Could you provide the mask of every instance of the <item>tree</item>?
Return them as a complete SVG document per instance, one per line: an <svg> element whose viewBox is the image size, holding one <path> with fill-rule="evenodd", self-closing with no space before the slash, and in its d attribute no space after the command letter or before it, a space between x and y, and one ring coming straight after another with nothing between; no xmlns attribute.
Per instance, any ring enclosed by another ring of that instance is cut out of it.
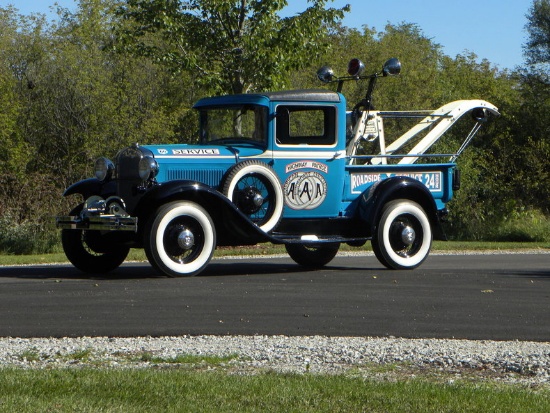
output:
<svg viewBox="0 0 550 413"><path fill-rule="evenodd" d="M28 152L28 147L25 142L20 120L25 114L25 93L34 86L28 75L32 61L40 57L43 45L41 39L44 23L44 19L39 16L22 17L17 15L17 10L11 7L5 8L0 8L0 162L0 170L3 175L7 173L24 176L29 157Z"/></svg>
<svg viewBox="0 0 550 413"><path fill-rule="evenodd" d="M529 38L524 48L524 52L527 58L527 63L531 65L536 65L541 64L548 65L550 62L550 0L534 0L527 16L528 22L526 26Z"/></svg>
<svg viewBox="0 0 550 413"><path fill-rule="evenodd" d="M117 18L113 9L120 3L116 0L80 0L74 12L60 9L57 22L40 33L33 50L28 40L16 57L17 67L24 68L23 74L18 76L31 82L33 88L21 87L19 94L25 106L19 124L29 148L27 171L51 173L51 165L58 165L61 169L56 181L60 187L65 187L75 181L92 174L93 161L99 156L114 156L119 149L133 142L147 143L176 141L175 134L183 113L190 105L187 94L190 88L183 79L174 77L149 61L118 53L113 50L115 39L112 29Z"/></svg>
<svg viewBox="0 0 550 413"><path fill-rule="evenodd" d="M499 72L484 61L479 65L471 58L460 56L445 63L443 74L450 79L454 78L454 88L448 90L469 95L476 92L479 97L494 103L502 114L500 118L489 124L483 133L489 139L476 139L461 161L467 163L467 168L462 168L462 188L453 201L451 217L455 224L454 233L469 238L519 241L546 240L544 221L550 210L550 200L548 189L550 185L550 169L548 162L550 155L550 86L548 72L550 57L550 0L535 0L530 10L526 27L530 36L524 48L527 67L519 69L515 73Z"/></svg>
<svg viewBox="0 0 550 413"><path fill-rule="evenodd" d="M525 178L523 182L519 182L517 186L522 186L524 193L522 200L529 206L539 209L546 214L550 214L550 166L548 162L550 154L550 10L550 0L534 0L527 16L528 21L526 28L529 36L524 48L527 67L519 71L522 98L518 118L519 125L515 142L518 148L517 152L521 157L518 179Z"/></svg>
<svg viewBox="0 0 550 413"><path fill-rule="evenodd" d="M125 19L127 24L121 27L120 33L125 41L125 46L138 55L146 56L178 73L184 72L211 88L213 93L241 93L284 86L290 71L304 67L325 49L327 29L334 26L348 10L349 5L341 9L325 8L327 0L311 0L311 6L297 16L280 19L278 13L288 3L284 0L193 0L189 1L173 0L128 0L119 12Z"/></svg>

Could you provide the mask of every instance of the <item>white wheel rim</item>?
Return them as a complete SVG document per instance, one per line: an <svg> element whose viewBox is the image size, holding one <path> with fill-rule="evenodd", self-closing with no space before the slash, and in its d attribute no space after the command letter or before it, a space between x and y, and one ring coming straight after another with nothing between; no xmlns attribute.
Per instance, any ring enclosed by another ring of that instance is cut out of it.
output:
<svg viewBox="0 0 550 413"><path fill-rule="evenodd" d="M182 205L174 208L167 212L162 218L157 229L154 240L159 257L162 262L166 267L175 272L181 274L192 273L203 267L209 260L214 247L214 237L210 221L206 215L200 210L195 207L187 205ZM202 250L198 256L192 261L188 263L177 263L168 255L164 247L164 235L167 228L172 220L183 215L189 216L194 219L199 223L203 230L204 236L204 242Z"/></svg>
<svg viewBox="0 0 550 413"><path fill-rule="evenodd" d="M396 206L386 218L383 224L383 229L382 240L384 247L384 249L390 259L400 266L405 267L413 267L419 264L426 257L429 252L431 244L431 229L430 224L426 216L421 209L414 205L405 203ZM393 249L390 238L390 228L395 219L399 216L405 214L411 215L419 221L422 227L423 233L422 244L419 250L412 256L404 257L396 253Z"/></svg>

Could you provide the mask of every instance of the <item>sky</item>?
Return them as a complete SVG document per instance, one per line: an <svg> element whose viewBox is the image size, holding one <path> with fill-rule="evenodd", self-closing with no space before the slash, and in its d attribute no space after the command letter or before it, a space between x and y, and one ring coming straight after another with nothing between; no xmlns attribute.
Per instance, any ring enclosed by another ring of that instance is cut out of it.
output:
<svg viewBox="0 0 550 413"><path fill-rule="evenodd" d="M419 27L424 35L443 47L444 53L454 58L458 54L473 52L478 56L478 60L486 59L500 69L512 69L524 63L523 46L528 38L525 28L527 21L526 15L532 4L532 0L471 0L449 1L417 0L335 0L327 5L340 8L347 4L351 4L351 12L347 14L343 21L345 26L361 29L364 25L382 32L387 24L414 23ZM11 4L22 14L43 13L51 17L56 17L51 8L56 2L63 7L75 10L77 0L0 0L0 6L4 7ZM292 15L304 10L307 6L307 0L289 0L284 14Z"/></svg>

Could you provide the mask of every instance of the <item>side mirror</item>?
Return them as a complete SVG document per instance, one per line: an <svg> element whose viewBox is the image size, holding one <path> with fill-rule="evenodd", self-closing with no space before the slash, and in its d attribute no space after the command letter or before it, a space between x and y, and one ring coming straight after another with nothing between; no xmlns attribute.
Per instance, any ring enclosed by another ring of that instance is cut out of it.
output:
<svg viewBox="0 0 550 413"><path fill-rule="evenodd" d="M317 72L317 76L319 80L325 83L329 83L333 81L334 77L334 73L332 69L328 66L322 66Z"/></svg>
<svg viewBox="0 0 550 413"><path fill-rule="evenodd" d="M401 64L398 58L392 58L388 60L387 60L383 66L382 72L384 77L385 76L392 75L396 75L400 74L401 68Z"/></svg>

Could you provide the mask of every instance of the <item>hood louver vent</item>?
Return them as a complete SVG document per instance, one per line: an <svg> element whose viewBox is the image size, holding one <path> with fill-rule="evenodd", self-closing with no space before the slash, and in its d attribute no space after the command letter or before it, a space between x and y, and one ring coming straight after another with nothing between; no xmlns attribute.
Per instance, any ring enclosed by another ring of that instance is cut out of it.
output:
<svg viewBox="0 0 550 413"><path fill-rule="evenodd" d="M208 170L185 170L169 169L167 172L167 180L188 180L200 182L213 187L218 187L224 174L225 170L218 169Z"/></svg>

